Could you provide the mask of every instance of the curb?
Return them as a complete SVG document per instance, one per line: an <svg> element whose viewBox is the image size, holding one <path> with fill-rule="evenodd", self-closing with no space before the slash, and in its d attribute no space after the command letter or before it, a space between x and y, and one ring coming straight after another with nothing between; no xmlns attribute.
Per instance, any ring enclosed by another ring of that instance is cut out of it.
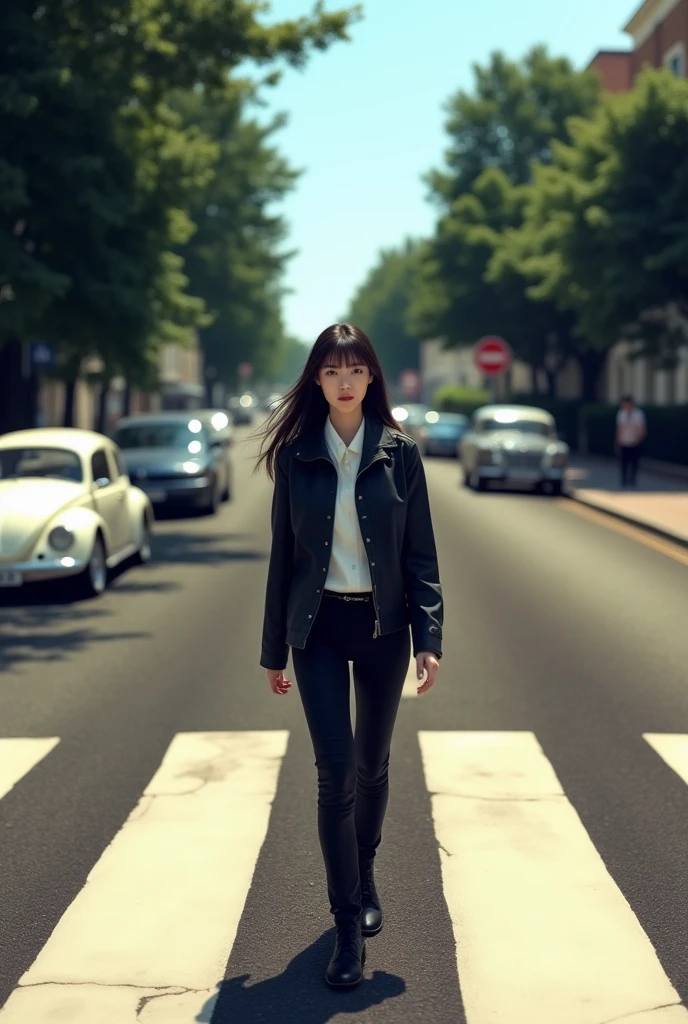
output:
<svg viewBox="0 0 688 1024"><path fill-rule="evenodd" d="M568 490L564 492L564 496L585 506L651 533L687 549L688 549L688 539L676 534L669 530L619 511L611 509L579 496L575 490Z"/></svg>

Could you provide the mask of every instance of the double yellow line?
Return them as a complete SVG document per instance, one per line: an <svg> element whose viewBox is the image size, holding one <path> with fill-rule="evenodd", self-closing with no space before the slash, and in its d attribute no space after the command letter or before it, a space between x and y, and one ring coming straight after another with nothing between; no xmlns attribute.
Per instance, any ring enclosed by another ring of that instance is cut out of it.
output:
<svg viewBox="0 0 688 1024"><path fill-rule="evenodd" d="M683 564L688 566L688 549L654 534L649 531L626 522L609 513L591 507L573 499L562 498L555 499L558 505L570 513L607 528L641 543Z"/></svg>

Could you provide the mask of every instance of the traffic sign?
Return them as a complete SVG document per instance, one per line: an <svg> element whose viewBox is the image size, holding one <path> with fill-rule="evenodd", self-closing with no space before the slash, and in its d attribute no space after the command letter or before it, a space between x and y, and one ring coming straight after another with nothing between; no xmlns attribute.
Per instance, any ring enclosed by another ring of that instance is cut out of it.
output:
<svg viewBox="0 0 688 1024"><path fill-rule="evenodd" d="M31 343L31 364L35 367L53 367L55 360L55 348L52 342L42 342Z"/></svg>
<svg viewBox="0 0 688 1024"><path fill-rule="evenodd" d="M238 365L237 370L239 376L243 379L247 379L253 375L254 369L253 365L249 362L243 362Z"/></svg>
<svg viewBox="0 0 688 1024"><path fill-rule="evenodd" d="M498 376L504 374L511 365L512 357L512 351L510 345L503 338L496 336L486 336L479 340L474 347L473 354L475 365L487 376Z"/></svg>
<svg viewBox="0 0 688 1024"><path fill-rule="evenodd" d="M406 397L416 397L420 389L421 380L419 371L412 369L406 369L401 372L399 380L401 389Z"/></svg>

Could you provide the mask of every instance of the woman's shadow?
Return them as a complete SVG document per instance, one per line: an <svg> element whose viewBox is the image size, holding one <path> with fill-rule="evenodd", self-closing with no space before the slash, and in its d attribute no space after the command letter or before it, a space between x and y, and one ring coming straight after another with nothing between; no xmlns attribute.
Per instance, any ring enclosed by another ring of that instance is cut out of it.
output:
<svg viewBox="0 0 688 1024"><path fill-rule="evenodd" d="M324 973L332 951L334 940L334 929L330 929L315 942L297 955L280 975L246 986L251 974L244 974L224 980L218 986L218 995L207 1002L194 1020L202 1024L324 1024L336 1015L345 1012L356 1013L402 994L407 989L403 979L383 971L375 971L372 978L366 977L357 988L347 991L329 990L324 979Z"/></svg>

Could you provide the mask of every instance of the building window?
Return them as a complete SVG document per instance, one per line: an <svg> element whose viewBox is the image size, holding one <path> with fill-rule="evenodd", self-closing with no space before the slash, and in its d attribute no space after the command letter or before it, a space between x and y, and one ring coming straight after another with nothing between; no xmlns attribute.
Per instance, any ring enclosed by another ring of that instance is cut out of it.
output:
<svg viewBox="0 0 688 1024"><path fill-rule="evenodd" d="M683 42L678 42L665 53L663 60L663 64L677 77L681 78L685 77L685 52Z"/></svg>

